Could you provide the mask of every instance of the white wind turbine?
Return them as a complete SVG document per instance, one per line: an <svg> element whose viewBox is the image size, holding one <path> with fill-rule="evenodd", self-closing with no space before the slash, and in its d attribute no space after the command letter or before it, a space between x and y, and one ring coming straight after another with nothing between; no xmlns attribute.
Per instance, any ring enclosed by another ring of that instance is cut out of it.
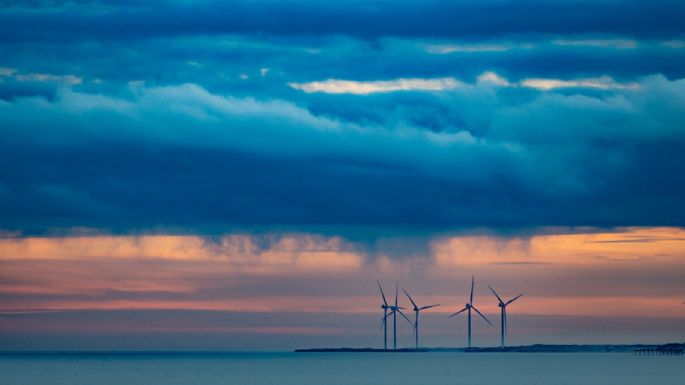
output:
<svg viewBox="0 0 685 385"><path fill-rule="evenodd" d="M419 322L419 312L423 310L435 307L440 306L439 304L420 307L418 307L409 294L404 288L403 290L413 305L413 309L415 313L414 329L416 349L420 348L419 347L419 328L418 330Z"/></svg>
<svg viewBox="0 0 685 385"><path fill-rule="evenodd" d="M465 307L457 312L450 315L451 318L465 311L468 311L468 348L471 348L472 344L471 321L471 309L478 313L490 326L493 326L491 322L473 305L473 294L475 279L472 275L472 282L469 302L465 304Z"/></svg>
<svg viewBox="0 0 685 385"><path fill-rule="evenodd" d="M397 348L397 331L396 326L397 312L413 326L412 322L409 319L401 310L405 308L398 306L398 287L396 282L395 299L394 305L388 305L379 282L379 286L384 302L381 308L384 308L384 316L382 320L382 327L386 330L385 348L387 351L387 317L393 315L393 349L396 350ZM391 310L388 314L387 310Z"/></svg>
<svg viewBox="0 0 685 385"><path fill-rule="evenodd" d="M384 329L384 349L387 350L387 324L386 319L388 314L388 310L389 306L379 281L377 279L378 286L382 296L383 302L380 307L384 310L384 315L381 322L382 322L380 327Z"/></svg>
<svg viewBox="0 0 685 385"><path fill-rule="evenodd" d="M520 294L506 302L504 302L490 285L487 285L490 289L497 298L499 302L497 306L501 308L501 348L503 349L505 345L505 336L507 332L507 320L506 307L524 294Z"/></svg>

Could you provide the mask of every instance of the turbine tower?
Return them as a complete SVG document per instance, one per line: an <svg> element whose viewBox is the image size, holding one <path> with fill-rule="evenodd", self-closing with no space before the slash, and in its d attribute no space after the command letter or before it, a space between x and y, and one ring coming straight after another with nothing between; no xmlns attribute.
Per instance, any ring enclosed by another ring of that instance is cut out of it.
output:
<svg viewBox="0 0 685 385"><path fill-rule="evenodd" d="M504 302L490 285L487 285L490 289L497 298L499 302L497 306L501 308L501 348L504 349L505 345L505 336L507 332L507 322L506 307L524 294L520 294L506 302Z"/></svg>
<svg viewBox="0 0 685 385"><path fill-rule="evenodd" d="M398 307L398 287L396 282L395 299L394 305L388 305L385 303L386 308L385 309L384 317L382 321L382 326L386 328L387 332L387 318L392 315L393 317L393 350L397 350L397 331L396 326L397 312L413 326L412 322L409 319L401 310L403 307ZM387 314L387 309L392 310ZM387 351L387 345L386 348Z"/></svg>
<svg viewBox="0 0 685 385"><path fill-rule="evenodd" d="M419 313L420 311L434 307L440 306L439 304L420 307L418 307L409 294L405 289L402 289L412 303L415 314L414 329L416 347L417 351L419 347L419 328L418 330L419 322Z"/></svg>
<svg viewBox="0 0 685 385"><path fill-rule="evenodd" d="M472 275L472 282L470 294L470 298L468 303L466 303L464 308L450 315L451 318L465 311L468 311L468 348L471 348L472 345L471 310L472 309L477 313L491 326L493 326L491 322L473 305L473 294L475 279Z"/></svg>

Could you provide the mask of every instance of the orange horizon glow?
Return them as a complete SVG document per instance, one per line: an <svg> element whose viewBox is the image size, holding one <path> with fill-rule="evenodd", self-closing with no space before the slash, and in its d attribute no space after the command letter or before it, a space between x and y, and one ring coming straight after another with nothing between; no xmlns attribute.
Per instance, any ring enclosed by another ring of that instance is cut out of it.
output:
<svg viewBox="0 0 685 385"><path fill-rule="evenodd" d="M685 307L677 306L685 296L684 290L675 283L685 272L685 230L677 228L627 228L620 231L576 234L546 235L507 239L489 236L457 236L432 240L430 255L402 259L384 255L370 256L345 244L341 238L294 234L278 238L267 248L259 247L249 235L229 235L211 243L198 236L148 235L144 236L34 237L0 239L0 294L7 299L0 304L0 311L25 311L91 309L182 309L248 312L316 312L371 313L378 304L375 277L411 282L410 288L420 288L428 284L433 290L416 295L420 300L442 303L443 307L433 310L439 313L453 312L464 302L470 274L477 275L476 303L480 310L493 315L498 310L485 284L503 282L502 296L512 296L522 291L526 296L515 305L517 314L620 316L643 316L655 314L685 319ZM250 277L262 279L267 284L284 288L264 293L245 282ZM282 280L293 280L309 287L289 292ZM609 283L592 277L614 276L618 272L622 274ZM642 280L639 287L631 283L635 276Z"/></svg>

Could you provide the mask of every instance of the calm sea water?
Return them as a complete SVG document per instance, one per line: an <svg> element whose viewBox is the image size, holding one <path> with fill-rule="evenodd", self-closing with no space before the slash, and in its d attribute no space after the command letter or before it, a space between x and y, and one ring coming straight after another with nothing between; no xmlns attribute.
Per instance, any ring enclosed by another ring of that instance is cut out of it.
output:
<svg viewBox="0 0 685 385"><path fill-rule="evenodd" d="M227 353L223 354L169 354L147 355L106 354L94 355L0 355L0 385L42 385L61 384L78 385L117 384L164 385L181 384L185 385L204 384L276 385L305 384L319 385L336 384L344 385L361 384L451 384L482 384L486 385L507 384L608 384L660 384L685 384L685 356L657 356L643 357L630 354L578 353L533 354L513 353L402 353L398 354L344 353L329 354L321 353Z"/></svg>

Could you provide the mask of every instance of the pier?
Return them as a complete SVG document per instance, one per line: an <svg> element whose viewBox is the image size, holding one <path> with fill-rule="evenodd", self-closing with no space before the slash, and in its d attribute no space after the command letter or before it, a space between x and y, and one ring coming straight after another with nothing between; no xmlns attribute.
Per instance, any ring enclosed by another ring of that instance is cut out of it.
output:
<svg viewBox="0 0 685 385"><path fill-rule="evenodd" d="M637 349L633 352L637 355L683 355L684 353L683 349L677 348L669 348L663 349L656 348L652 349Z"/></svg>

